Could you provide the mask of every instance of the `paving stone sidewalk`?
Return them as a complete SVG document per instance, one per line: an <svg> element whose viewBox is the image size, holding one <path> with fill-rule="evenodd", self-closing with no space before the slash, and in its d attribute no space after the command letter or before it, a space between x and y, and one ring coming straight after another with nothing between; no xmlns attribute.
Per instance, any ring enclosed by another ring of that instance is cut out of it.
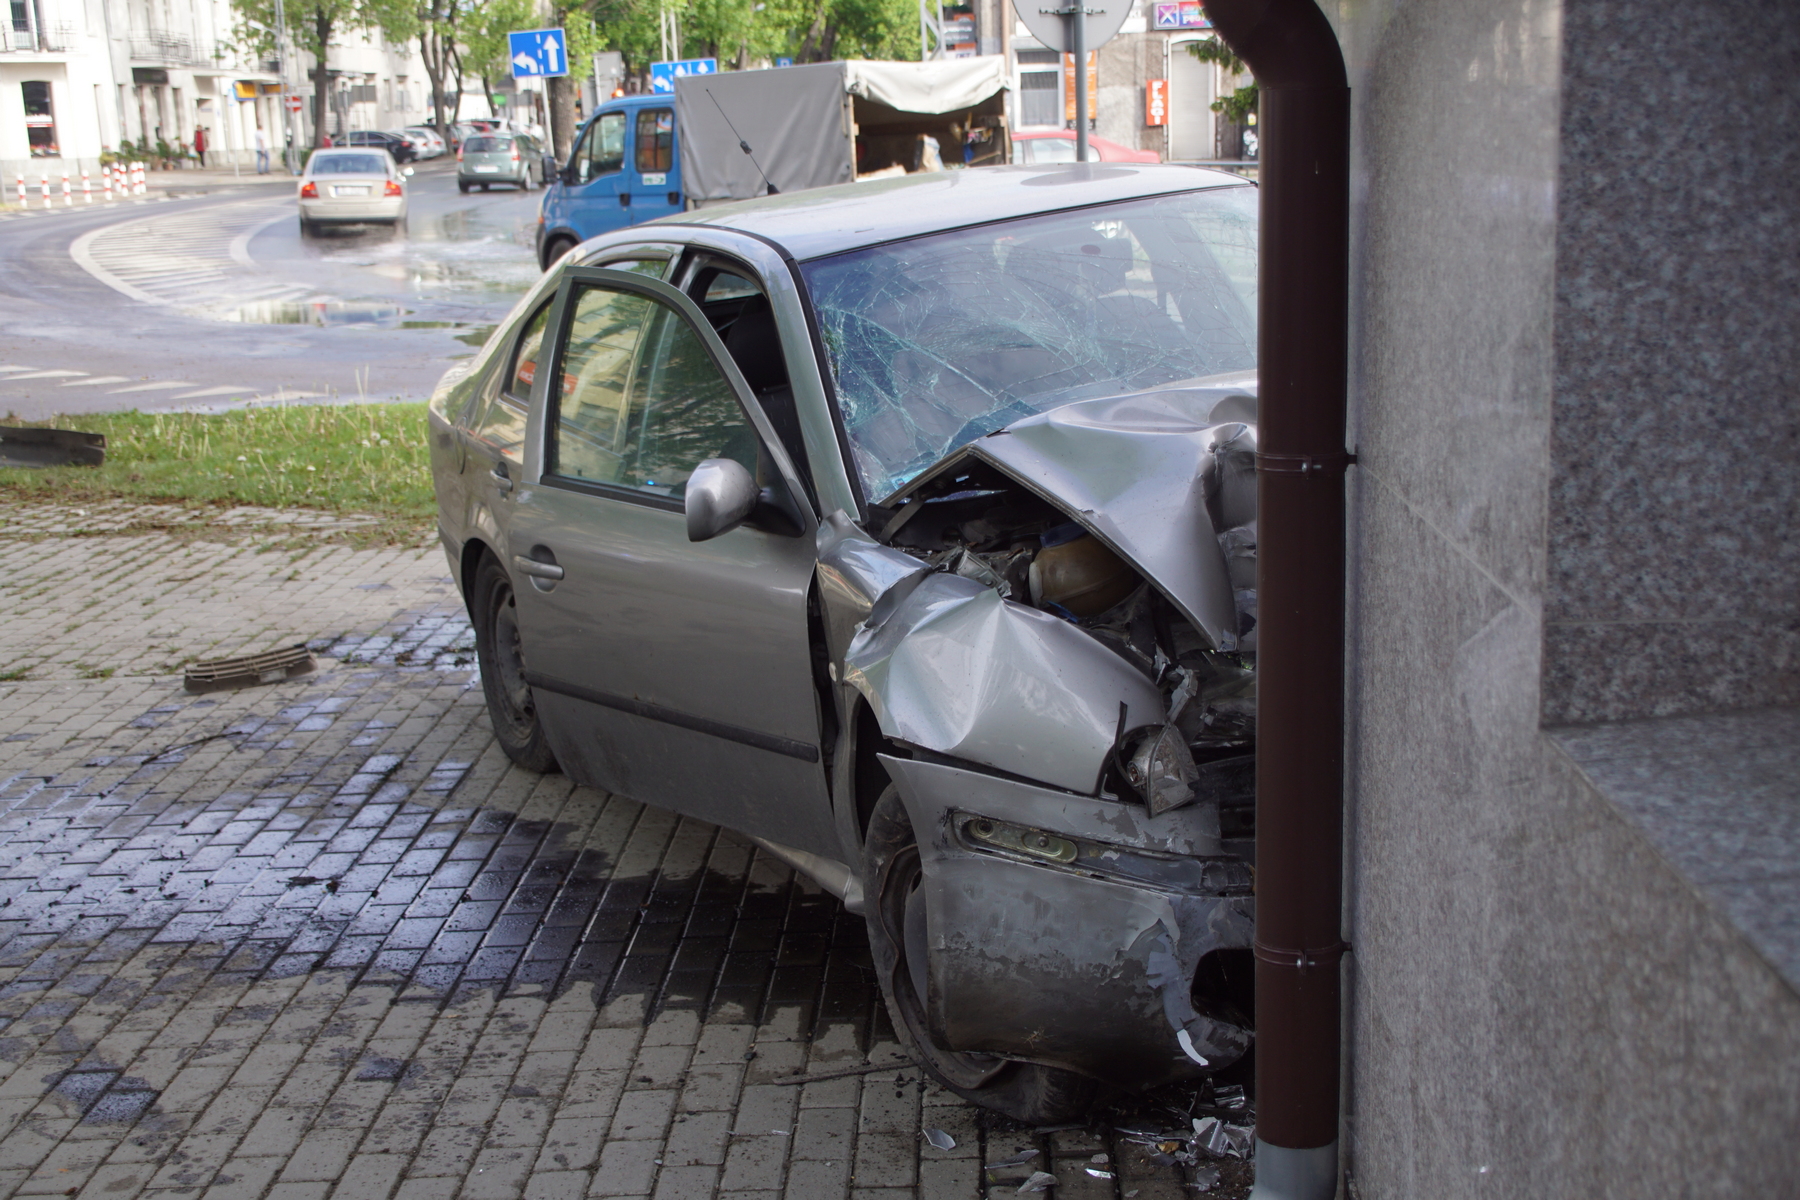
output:
<svg viewBox="0 0 1800 1200"><path fill-rule="evenodd" d="M806 1199L1011 1196L1034 1169L1054 1174L1056 1197L1157 1200L1197 1194L1196 1176L1117 1134L1115 1124L1185 1126L1185 1113L1157 1109L1093 1129L1019 1130L924 1082L896 1045L871 976L862 924L827 894L728 831L511 766L493 742L469 661L470 632L436 546L365 551L332 544L257 553L262 522L222 523L201 541L124 522L66 537L67 514L13 512L0 537L0 859L0 1195L322 1198L787 1197ZM319 673L287 683L198 697L181 692L181 661L306 641L323 654ZM1210 1194L1241 1195L1241 1163ZM956 1146L937 1150L921 1134L943 1130ZM1033 1149L1029 1164L983 1171Z"/></svg>

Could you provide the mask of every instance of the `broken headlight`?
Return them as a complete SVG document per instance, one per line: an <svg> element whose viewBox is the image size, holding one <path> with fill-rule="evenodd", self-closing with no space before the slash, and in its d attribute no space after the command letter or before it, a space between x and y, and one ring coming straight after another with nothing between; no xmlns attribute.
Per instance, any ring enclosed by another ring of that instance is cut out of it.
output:
<svg viewBox="0 0 1800 1200"><path fill-rule="evenodd" d="M1121 753L1125 781L1144 798L1151 815L1160 815L1194 800L1198 771L1191 753L1178 728L1173 724L1153 728L1145 732L1134 748Z"/></svg>

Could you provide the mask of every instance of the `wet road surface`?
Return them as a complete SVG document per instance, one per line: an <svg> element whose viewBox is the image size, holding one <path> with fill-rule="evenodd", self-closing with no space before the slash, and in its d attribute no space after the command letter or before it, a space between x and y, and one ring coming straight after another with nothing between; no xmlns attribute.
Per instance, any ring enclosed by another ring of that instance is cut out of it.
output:
<svg viewBox="0 0 1800 1200"><path fill-rule="evenodd" d="M511 766L494 742L470 663L471 633L437 548L356 549L327 522L303 529L254 509L197 529L170 523L153 505L83 510L30 505L0 531L0 649L0 1195L326 1197L786 1196L806 1200L1011 1195L1037 1169L1057 1177L1056 1195L1084 1200L1173 1200L1214 1176L1162 1161L1136 1130L1185 1130L1196 1097L1166 1094L1078 1129L1018 1130L922 1080L897 1047L871 975L861 919L729 831ZM301 642L320 653L318 674L266 687L194 697L173 673L186 658ZM1243 1164L1228 1163L1216 1195L1242 1195Z"/></svg>
<svg viewBox="0 0 1800 1200"><path fill-rule="evenodd" d="M284 184L146 205L119 205L0 222L0 299L9 315L0 337L0 411L38 420L54 413L227 405L250 399L424 399L451 362L472 353L538 274L532 246L540 191L457 192L452 158L419 164L410 185L406 228L349 227L302 239L290 191Z"/></svg>

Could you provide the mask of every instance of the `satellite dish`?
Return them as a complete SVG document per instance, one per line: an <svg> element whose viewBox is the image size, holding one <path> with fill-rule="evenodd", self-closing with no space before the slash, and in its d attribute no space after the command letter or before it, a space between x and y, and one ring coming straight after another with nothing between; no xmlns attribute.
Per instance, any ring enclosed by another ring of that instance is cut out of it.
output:
<svg viewBox="0 0 1800 1200"><path fill-rule="evenodd" d="M1019 17L1031 33L1049 49L1064 53L1073 52L1070 16L1059 15L1061 9L1075 6L1065 0L1013 0ZM1084 48L1090 52L1117 35L1138 0L1073 0L1085 10Z"/></svg>

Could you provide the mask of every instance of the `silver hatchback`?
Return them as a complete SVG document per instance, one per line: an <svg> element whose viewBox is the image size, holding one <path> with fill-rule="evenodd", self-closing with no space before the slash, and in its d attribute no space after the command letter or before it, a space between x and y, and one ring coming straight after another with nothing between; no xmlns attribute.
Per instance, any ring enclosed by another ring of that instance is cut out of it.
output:
<svg viewBox="0 0 1800 1200"><path fill-rule="evenodd" d="M484 190L497 183L509 184L522 190L529 190L535 181L541 186L547 182L544 176L542 144L528 134L517 132L477 134L465 138L458 151L458 189L465 193L477 185Z"/></svg>
<svg viewBox="0 0 1800 1200"><path fill-rule="evenodd" d="M727 827L830 891L863 920L893 1025L926 1070L953 1092L1031 1122L1079 1113L1102 1083L1135 1089L1233 1068L1250 1049L1254 851L1256 198L1241 179L1187 168L1119 163L1102 172L1058 165L919 175L722 206L593 238L548 271L472 362L454 367L431 400L431 448L442 541L476 629L482 684L497 740L514 761Z"/></svg>

